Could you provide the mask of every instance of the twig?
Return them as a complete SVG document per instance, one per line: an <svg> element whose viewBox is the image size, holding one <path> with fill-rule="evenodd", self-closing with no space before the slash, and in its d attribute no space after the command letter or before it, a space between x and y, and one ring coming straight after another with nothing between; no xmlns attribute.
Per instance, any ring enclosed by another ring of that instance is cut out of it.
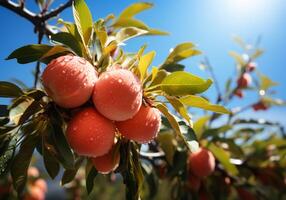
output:
<svg viewBox="0 0 286 200"><path fill-rule="evenodd" d="M52 18L57 16L58 15L67 8L71 6L73 1L74 0L69 0L64 4L62 4L57 8L46 14L41 18L45 21L46 21Z"/></svg>

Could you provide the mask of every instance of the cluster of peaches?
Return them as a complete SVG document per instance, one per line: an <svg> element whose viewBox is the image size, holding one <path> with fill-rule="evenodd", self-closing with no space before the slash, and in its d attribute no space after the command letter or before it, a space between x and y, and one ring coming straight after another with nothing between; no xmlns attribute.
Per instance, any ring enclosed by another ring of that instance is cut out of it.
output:
<svg viewBox="0 0 286 200"><path fill-rule="evenodd" d="M48 189L47 184L45 180L41 178L39 178L40 174L37 168L33 167L29 167L28 171L28 175L29 183L28 181L27 193L25 193L24 198L24 200L44 200Z"/></svg>
<svg viewBox="0 0 286 200"><path fill-rule="evenodd" d="M143 100L143 91L141 82L133 72L118 65L110 66L103 72L99 74L91 64L83 58L72 55L65 55L52 60L47 66L42 75L42 83L48 95L55 103L61 107L70 109L75 108L79 108L67 125L66 136L71 147L78 155L90 157L92 162L97 170L102 173L108 173L113 170L118 166L120 158L120 153L115 151L116 136L118 136L141 143L145 143L149 142L156 136L159 131L161 123L161 118L160 113L157 109L152 107ZM92 104L86 104L90 100Z"/></svg>
<svg viewBox="0 0 286 200"><path fill-rule="evenodd" d="M245 88L249 87L252 81L252 76L251 78L250 73L254 71L256 69L257 65L257 64L253 62L249 62L251 63L248 63L245 70L237 80L237 87L234 94L240 98L243 98L244 95L242 90ZM255 111L262 110L266 110L268 109L268 105L265 104L265 102L261 101L258 102L252 105L253 110Z"/></svg>
<svg viewBox="0 0 286 200"><path fill-rule="evenodd" d="M196 151L191 153L188 158L188 186L191 190L198 191L201 185L201 182L202 178L206 177L213 173L215 169L215 159L214 155L210 151L205 148L200 148Z"/></svg>

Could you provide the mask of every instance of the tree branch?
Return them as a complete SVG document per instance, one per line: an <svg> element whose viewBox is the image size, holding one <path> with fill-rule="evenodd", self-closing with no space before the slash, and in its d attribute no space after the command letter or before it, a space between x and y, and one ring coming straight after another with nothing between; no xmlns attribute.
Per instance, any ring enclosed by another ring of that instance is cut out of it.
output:
<svg viewBox="0 0 286 200"><path fill-rule="evenodd" d="M57 8L46 14L42 17L44 21L46 21L52 18L57 16L59 14L64 10L72 5L73 0L69 0L64 4L62 4Z"/></svg>
<svg viewBox="0 0 286 200"><path fill-rule="evenodd" d="M25 8L21 5L13 2L9 0L0 0L0 6L2 6L13 12L18 14L20 16L26 19L35 25L36 25L39 20L39 16L38 16L34 13Z"/></svg>

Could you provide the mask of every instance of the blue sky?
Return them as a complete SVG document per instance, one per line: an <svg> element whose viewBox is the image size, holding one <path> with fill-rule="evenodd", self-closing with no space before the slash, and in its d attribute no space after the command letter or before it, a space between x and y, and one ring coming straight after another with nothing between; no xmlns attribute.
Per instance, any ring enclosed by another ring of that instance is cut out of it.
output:
<svg viewBox="0 0 286 200"><path fill-rule="evenodd" d="M157 37L146 37L130 41L125 48L127 51L136 51L143 44L148 44L148 50L157 50L157 55L153 64L157 65L161 63L167 55L169 50L177 44L186 41L191 41L198 45L198 48L204 52L204 55L190 59L184 62L190 72L204 77L208 77L207 73L199 70L198 65L205 55L209 57L222 88L226 79L234 73L234 62L232 58L228 56L228 50L240 50L232 41L232 36L238 35L245 39L247 42L254 43L258 36L262 35L262 41L260 46L265 49L265 54L258 61L259 69L281 84L276 87L277 94L276 96L286 100L285 70L286 60L285 51L286 41L285 37L286 33L285 25L286 13L286 4L284 0L202 0L198 1L194 0L154 0L149 2L156 4L154 8L139 15L138 18L144 21L149 25L170 32L171 36ZM4 61L5 57L16 48L28 44L36 43L36 36L33 32L33 28L31 24L13 13L1 7L0 8L0 24L1 28L0 47L0 80L11 80L11 78L16 78L24 81L27 85L32 86L33 80L31 72L35 64L18 65L15 61ZM128 5L136 1L127 0L123 1L101 0L85 0L93 13L93 19L105 16L110 13L118 14L122 10ZM286 108L274 108L266 114L262 112L255 113L256 117L264 117L279 121L286 125L286 121L285 117L286 112ZM66 20L72 21L72 12L69 8L60 17ZM215 98L215 91L213 86L207 94L213 101ZM27 1L29 9L37 12L37 7L33 5L34 1ZM236 100L233 105L247 105L249 101L238 101ZM247 99L253 100L258 95L247 93ZM55 8L61 1L56 0L54 4ZM247 117L255 115L249 112ZM2 103L6 101L0 100Z"/></svg>

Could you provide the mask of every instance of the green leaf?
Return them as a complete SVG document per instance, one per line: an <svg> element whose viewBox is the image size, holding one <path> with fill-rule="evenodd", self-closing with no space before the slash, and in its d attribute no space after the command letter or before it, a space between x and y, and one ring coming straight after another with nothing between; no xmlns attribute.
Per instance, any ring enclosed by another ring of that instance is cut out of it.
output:
<svg viewBox="0 0 286 200"><path fill-rule="evenodd" d="M125 27L135 27L140 29L147 30L149 29L147 25L143 22L139 20L130 18L119 18L112 26L116 28Z"/></svg>
<svg viewBox="0 0 286 200"><path fill-rule="evenodd" d="M167 99L177 112L186 120L189 125L191 125L190 119L191 121L191 119L189 115L187 110L184 105L181 101L181 100L175 97L166 97Z"/></svg>
<svg viewBox="0 0 286 200"><path fill-rule="evenodd" d="M204 116L200 118L193 124L193 128L195 132L198 139L200 139L205 128L207 123L211 117L209 116Z"/></svg>
<svg viewBox="0 0 286 200"><path fill-rule="evenodd" d="M92 167L89 172L86 179L86 185L87 193L90 194L94 186L94 180L98 173L96 169L93 167Z"/></svg>
<svg viewBox="0 0 286 200"><path fill-rule="evenodd" d="M238 174L238 170L235 165L231 164L230 161L230 155L225 151L221 148L220 148L213 143L211 143L208 147L209 149L220 162L228 173L232 175L236 175Z"/></svg>
<svg viewBox="0 0 286 200"><path fill-rule="evenodd" d="M236 52L232 51L231 52L230 50L229 55L234 58L238 65L239 64L240 66L244 66L246 63L242 57L241 55Z"/></svg>
<svg viewBox="0 0 286 200"><path fill-rule="evenodd" d="M53 46L41 44L35 44L33 45L28 45L17 49L10 54L6 59L7 60L13 59L16 58L18 63L23 64L32 62L37 61L46 53L52 48L53 48Z"/></svg>
<svg viewBox="0 0 286 200"><path fill-rule="evenodd" d="M260 48L256 49L255 50L250 56L252 59L255 59L261 56L264 52L264 50L262 49L258 49Z"/></svg>
<svg viewBox="0 0 286 200"><path fill-rule="evenodd" d="M11 173L13 181L14 188L20 193L23 191L27 178L27 170L29 166L32 156L34 150L36 146L38 139L39 138L34 135L32 136L26 136L21 145L18 153L15 157L12 164L11 169Z"/></svg>
<svg viewBox="0 0 286 200"><path fill-rule="evenodd" d="M0 161L0 174L1 176L7 172L9 170L14 153L16 149L16 143L17 141L15 137L8 142L6 143L8 144L5 149L2 149L1 147L1 151L3 150L5 151L1 152ZM1 139L3 139L2 137Z"/></svg>
<svg viewBox="0 0 286 200"><path fill-rule="evenodd" d="M211 111L224 114L230 114L230 110L229 112L227 109L220 105L211 104L211 103L202 97L193 95L189 95L187 96L181 97L180 100L182 103L188 106L193 107L202 108L202 109Z"/></svg>
<svg viewBox="0 0 286 200"><path fill-rule="evenodd" d="M72 33L63 32L59 32L59 33L51 35L51 40L65 45L70 48L70 49L74 51L74 53L81 57L83 56L82 52L81 45L74 35L70 34Z"/></svg>
<svg viewBox="0 0 286 200"><path fill-rule="evenodd" d="M169 95L174 96L186 95L193 94L201 93L205 91L209 88L212 83L213 82L209 79L205 80L186 72L174 72L165 77L165 78L160 85L161 89Z"/></svg>
<svg viewBox="0 0 286 200"><path fill-rule="evenodd" d="M267 90L272 87L275 86L279 85L278 84L278 83L273 81L267 76L263 74L259 74L260 82L260 90Z"/></svg>
<svg viewBox="0 0 286 200"><path fill-rule="evenodd" d="M45 140L45 136L42 136L42 151L44 162L45 167L48 173L53 180L58 174L60 169L60 166L56 158L56 151L54 147ZM46 133L42 132L42 135ZM45 128L47 128L46 126Z"/></svg>
<svg viewBox="0 0 286 200"><path fill-rule="evenodd" d="M171 165L173 165L173 160L175 153L177 145L177 140L176 140L172 131L163 131L161 132L160 132L156 140L160 142L159 143L160 146L163 150L165 154L167 162Z"/></svg>
<svg viewBox="0 0 286 200"><path fill-rule="evenodd" d="M158 68L153 69L155 70L152 69L152 77L149 87L157 85L162 83L162 82L168 74L165 70L158 70Z"/></svg>
<svg viewBox="0 0 286 200"><path fill-rule="evenodd" d="M180 128L178 123L175 118L169 111L166 105L161 103L159 103L155 105L157 109L159 109L162 114L167 118L171 126L174 130L177 135L181 135Z"/></svg>
<svg viewBox="0 0 286 200"><path fill-rule="evenodd" d="M4 81L0 81L0 97L5 97L12 98L21 96L23 93L21 89L16 85L12 83Z"/></svg>
<svg viewBox="0 0 286 200"><path fill-rule="evenodd" d="M138 68L140 72L140 77L142 81L145 78L148 68L152 62L156 54L155 51L152 51L146 54L141 57L140 58L138 66Z"/></svg>
<svg viewBox="0 0 286 200"><path fill-rule="evenodd" d="M123 28L119 30L116 34L116 39L119 43L122 42L123 42L132 38L140 36L145 34L148 32L145 30L133 27L126 27L128 28Z"/></svg>
<svg viewBox="0 0 286 200"><path fill-rule="evenodd" d="M206 138L210 136L216 136L221 133L224 133L232 129L233 127L229 125L223 125L223 126L216 128L210 128L205 131L202 136L204 138Z"/></svg>
<svg viewBox="0 0 286 200"><path fill-rule="evenodd" d="M75 168L73 169L66 169L63 174L61 181L61 185L65 185L67 183L71 182L73 180L77 173L83 161L83 159L84 158L80 157L76 160L75 164Z"/></svg>
<svg viewBox="0 0 286 200"><path fill-rule="evenodd" d="M36 101L33 101L25 110L22 115L21 115L19 119L18 124L22 124L26 122L29 118L37 113L42 110L42 107L40 103Z"/></svg>
<svg viewBox="0 0 286 200"><path fill-rule="evenodd" d="M21 123L22 123L23 120L21 120L22 115L23 115L26 110L34 101L30 99L26 99L28 98L21 100L21 102L14 107L10 109L9 116L10 120L13 122L15 122L13 123L17 125Z"/></svg>
<svg viewBox="0 0 286 200"><path fill-rule="evenodd" d="M169 35L169 33L167 32L155 29L149 28L147 33L144 35Z"/></svg>
<svg viewBox="0 0 286 200"><path fill-rule="evenodd" d="M123 11L121 13L119 17L120 18L131 18L135 16L137 14L143 11L151 8L152 6L153 8L153 4L145 2L137 2L139 3L135 3L129 6Z"/></svg>
<svg viewBox="0 0 286 200"><path fill-rule="evenodd" d="M89 9L84 0L75 0L77 1L73 1L73 14L76 26L79 33L81 37L84 44L85 45L87 46L88 45L92 35L93 22L91 13Z"/></svg>
<svg viewBox="0 0 286 200"><path fill-rule="evenodd" d="M160 67L160 69L163 69L169 72L182 71L184 71L185 67L185 66L180 64L174 63L170 63L172 64L166 64Z"/></svg>
<svg viewBox="0 0 286 200"><path fill-rule="evenodd" d="M174 49L169 55L166 60L165 59L164 65L166 64L175 63L187 58L193 56L201 54L201 52L199 50L195 49L194 50L195 46L194 44L190 42L185 42L187 43L184 43L177 45Z"/></svg>
<svg viewBox="0 0 286 200"><path fill-rule="evenodd" d="M50 57L52 57L56 55L62 55L64 53L68 53L68 52L72 53L71 51L63 46L58 45L54 45L56 46L52 46L54 47L52 48L41 57L40 60L44 60Z"/></svg>

